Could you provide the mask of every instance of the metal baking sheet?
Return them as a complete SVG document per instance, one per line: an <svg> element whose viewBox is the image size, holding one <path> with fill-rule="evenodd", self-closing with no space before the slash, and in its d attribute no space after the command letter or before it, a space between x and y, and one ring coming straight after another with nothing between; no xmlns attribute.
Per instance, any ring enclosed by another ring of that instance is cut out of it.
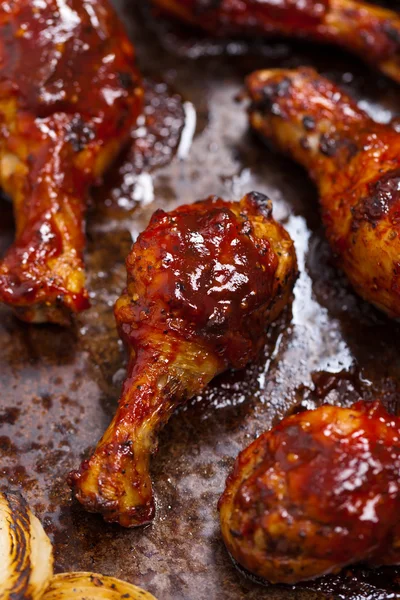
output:
<svg viewBox="0 0 400 600"><path fill-rule="evenodd" d="M0 485L19 488L43 522L55 546L57 571L90 570L126 579L149 590L160 600L268 599L279 600L328 598L354 600L400 598L400 569L389 568L371 571L358 567L297 588L260 586L239 574L230 561L220 537L216 503L237 452L278 419L300 405L313 407L325 401L346 405L362 396L368 399L379 397L394 411L400 411L400 327L357 298L335 266L321 229L316 191L301 168L267 148L249 132L244 103L237 102L244 76L255 68L311 64L343 85L377 120L390 120L400 103L400 88L337 49L285 42L211 42L184 28L158 25L132 0L116 2L136 46L139 64L148 80L147 135L138 132L133 146L106 177L103 186L93 192L88 217L87 266L93 307L69 329L19 324L5 307L0 307ZM64 477L85 457L101 435L114 412L124 374L125 355L114 326L112 308L125 280L124 261L132 241L156 208L172 209L178 204L214 194L236 199L252 189L266 193L274 200L274 214L294 236L301 270L293 305L271 329L264 357L243 372L226 374L174 416L161 435L159 451L152 464L158 512L153 524L133 531L105 524L99 516L86 514L72 498ZM5 198L0 203L0 251L6 247L13 235L11 206ZM176 152L184 111L187 117L182 139Z"/></svg>

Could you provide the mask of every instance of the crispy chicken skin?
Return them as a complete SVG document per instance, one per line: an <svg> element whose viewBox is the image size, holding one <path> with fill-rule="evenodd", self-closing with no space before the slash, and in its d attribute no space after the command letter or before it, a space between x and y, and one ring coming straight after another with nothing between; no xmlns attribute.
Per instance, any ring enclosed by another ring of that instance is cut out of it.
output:
<svg viewBox="0 0 400 600"><path fill-rule="evenodd" d="M155 4L168 13L202 28L211 33L221 35L281 35L332 43L352 51L396 81L400 82L400 16L393 11L371 4L354 0L281 0L201 0L152 0Z"/></svg>
<svg viewBox="0 0 400 600"><path fill-rule="evenodd" d="M400 318L400 135L389 125L376 124L348 97L329 81L310 69L272 70L256 72L248 78L247 85L252 102L250 113L251 124L258 133L304 166L318 186L323 220L328 238L339 264L356 290L361 296L392 317Z"/></svg>
<svg viewBox="0 0 400 600"><path fill-rule="evenodd" d="M215 197L189 205L185 205L169 213L159 210L153 216L147 229L140 235L127 259L127 289L116 304L115 315L120 334L130 352L128 372L116 415L91 458L83 463L80 470L71 474L69 480L79 501L90 511L102 513L105 519L129 527L145 524L154 517L154 504L149 469L150 456L157 449L157 434L176 408L198 393L218 374L229 368L240 369L256 358L264 344L267 327L278 315L290 300L297 270L294 246L288 234L272 217L271 204L265 196L252 192L239 202L227 202Z"/></svg>
<svg viewBox="0 0 400 600"><path fill-rule="evenodd" d="M286 418L276 427L262 435L239 455L219 503L220 517L223 537L228 550L233 558L250 572L271 582L292 584L305 580L340 571L344 566L361 561L371 565L400 564L400 419L388 414L380 402L370 403L360 401L348 409L327 405Z"/></svg>
<svg viewBox="0 0 400 600"><path fill-rule="evenodd" d="M4 0L0 5L0 186L13 198L16 223L16 239L0 264L0 300L12 306L21 319L31 322L49 321L64 324L68 322L70 314L88 308L88 295L85 289L83 261L85 201L89 186L99 178L126 140L142 106L142 91L138 74L135 69L133 49L114 11L106 0Z"/></svg>

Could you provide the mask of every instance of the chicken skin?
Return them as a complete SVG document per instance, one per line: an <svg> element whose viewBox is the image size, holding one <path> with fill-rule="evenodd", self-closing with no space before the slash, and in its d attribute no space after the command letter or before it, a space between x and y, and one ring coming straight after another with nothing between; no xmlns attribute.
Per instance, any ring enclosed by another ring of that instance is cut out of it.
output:
<svg viewBox="0 0 400 600"><path fill-rule="evenodd" d="M252 102L250 113L251 124L258 133L303 165L318 186L323 219L327 236L339 264L356 290L361 296L392 317L400 318L400 136L392 126L375 123L347 96L328 80L318 75L314 70L304 68L297 70L271 70L256 72L248 78L247 85Z"/></svg>
<svg viewBox="0 0 400 600"><path fill-rule="evenodd" d="M250 572L271 582L291 584L339 571L345 566L361 561L373 566L400 564L400 419L388 414L380 402L370 403L360 401L348 409L327 405L286 418L276 427L262 435L239 455L219 503L220 517L223 537L228 550L233 558Z"/></svg>
<svg viewBox="0 0 400 600"><path fill-rule="evenodd" d="M294 246L288 234L272 217L271 203L262 194L250 193L239 202L227 202L215 197L189 205L185 205L169 213L159 210L153 216L147 229L140 235L127 259L127 289L116 303L115 314L120 334L130 352L128 372L116 415L91 458L83 463L80 470L71 474L69 480L79 501L90 511L102 513L105 519L129 527L145 524L154 517L154 504L149 468L150 458L157 448L157 434L176 408L201 391L215 376L229 368L241 369L257 357L265 342L267 328L290 300L297 270Z"/></svg>
<svg viewBox="0 0 400 600"><path fill-rule="evenodd" d="M353 52L396 81L400 83L400 15L390 10L368 3L355 0L297 0L239 0L152 0L155 4L163 10L189 23L200 27L213 34L224 35L280 35L335 44Z"/></svg>
<svg viewBox="0 0 400 600"><path fill-rule="evenodd" d="M0 185L13 200L16 223L16 238L0 265L0 301L9 304L20 318L29 322L51 322L66 324L71 314L87 308L89 304L84 282L83 252L84 246L84 214L88 189L102 174L129 136L131 128L142 109L142 90L139 76L134 66L134 51L114 11L106 0L7 0L0 4Z"/></svg>

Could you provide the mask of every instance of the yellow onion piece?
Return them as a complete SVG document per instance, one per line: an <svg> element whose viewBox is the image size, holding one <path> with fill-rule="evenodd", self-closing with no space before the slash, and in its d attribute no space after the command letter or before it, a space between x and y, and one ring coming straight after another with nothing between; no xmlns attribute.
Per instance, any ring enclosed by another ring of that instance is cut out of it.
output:
<svg viewBox="0 0 400 600"><path fill-rule="evenodd" d="M15 492L0 494L0 600L39 600L53 575L53 555L51 543L38 519L32 513L19 493Z"/></svg>
<svg viewBox="0 0 400 600"><path fill-rule="evenodd" d="M115 578L87 572L74 572L55 575L41 600L122 600L156 600L151 594L133 585Z"/></svg>

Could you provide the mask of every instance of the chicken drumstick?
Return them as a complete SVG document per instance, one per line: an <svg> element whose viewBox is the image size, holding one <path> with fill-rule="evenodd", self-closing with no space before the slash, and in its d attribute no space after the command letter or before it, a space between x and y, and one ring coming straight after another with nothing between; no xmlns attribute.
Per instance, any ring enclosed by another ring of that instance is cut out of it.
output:
<svg viewBox="0 0 400 600"><path fill-rule="evenodd" d="M392 126L375 123L347 96L328 80L318 75L314 70L305 68L297 70L267 70L254 73L248 78L247 85L253 103L250 109L251 123L255 130L306 167L319 189L322 216L328 238L340 265L359 294L392 317L400 318L400 136Z"/></svg>
<svg viewBox="0 0 400 600"><path fill-rule="evenodd" d="M130 134L130 129L141 111L143 94L138 73L134 67L134 52L122 26L107 0L11 0L0 4L0 186L13 198L16 223L16 239L0 264L0 300L12 306L20 318L32 322L50 321L63 324L69 321L69 314L88 307L88 296L84 286L83 260L85 199L88 189L104 171Z"/></svg>
<svg viewBox="0 0 400 600"><path fill-rule="evenodd" d="M149 461L157 446L157 434L176 408L198 393L218 374L229 368L241 369L257 356L264 344L267 326L276 318L290 299L297 270L294 247L289 235L272 217L270 202L262 194L253 193L244 197L240 203L227 202L215 197L190 205L182 206L170 213L159 210L154 215L147 229L140 235L127 259L128 278L126 291L116 303L115 314L120 333L130 352L128 371L117 413L91 458L83 463L79 471L72 473L69 480L79 501L90 511L101 512L106 520L130 527L147 523L154 517L154 504L149 469Z"/></svg>
<svg viewBox="0 0 400 600"><path fill-rule="evenodd" d="M327 405L286 418L276 427L261 436L239 455L219 503L222 532L225 543L232 557L250 572L271 582L292 584L326 574L339 572L344 566L362 561L372 565L400 564L400 418L389 415L379 402L371 403L361 401L349 408L341 408Z"/></svg>
<svg viewBox="0 0 400 600"><path fill-rule="evenodd" d="M400 82L400 16L393 11L365 2L354 0L281 0L205 0L151 0L158 6L165 11L187 22L200 27L211 33L221 35L281 35L336 44L353 52L398 82Z"/></svg>

